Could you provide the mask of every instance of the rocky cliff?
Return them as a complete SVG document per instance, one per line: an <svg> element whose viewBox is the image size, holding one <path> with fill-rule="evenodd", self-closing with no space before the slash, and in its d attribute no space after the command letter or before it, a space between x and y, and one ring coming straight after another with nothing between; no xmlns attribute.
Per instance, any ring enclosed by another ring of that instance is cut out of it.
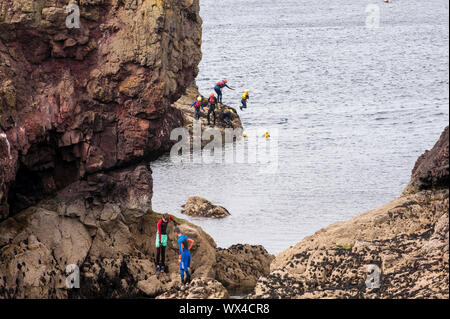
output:
<svg viewBox="0 0 450 319"><path fill-rule="evenodd" d="M185 91L195 78L201 58L201 22L198 0L175 1L145 0L87 0L71 1L49 0L5 0L0 3L0 219L16 213L55 193L74 182L129 166L131 172L141 160L154 158L171 147L170 134L172 129L183 125L183 117L180 111L171 106ZM70 3L78 4L80 11L80 28L67 28L65 7ZM150 172L141 171L142 181L151 179ZM90 187L95 188L94 181L103 177L91 178Z"/></svg>
<svg viewBox="0 0 450 319"><path fill-rule="evenodd" d="M344 222L338 222L307 237L293 247L279 254L271 265L270 274L259 279L255 289L248 297L253 298L449 298L449 184L449 128L447 127L432 150L426 152L417 161L413 171L411 181L404 191L402 196L385 205Z"/></svg>

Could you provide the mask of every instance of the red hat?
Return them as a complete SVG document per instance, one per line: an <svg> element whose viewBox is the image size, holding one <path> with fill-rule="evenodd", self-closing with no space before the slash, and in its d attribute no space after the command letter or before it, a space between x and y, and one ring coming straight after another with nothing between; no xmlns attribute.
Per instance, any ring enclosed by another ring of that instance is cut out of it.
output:
<svg viewBox="0 0 450 319"><path fill-rule="evenodd" d="M215 96L214 93L211 93L210 96L211 98Z"/></svg>
<svg viewBox="0 0 450 319"><path fill-rule="evenodd" d="M227 80L225 78L223 82L226 83L227 83Z"/></svg>

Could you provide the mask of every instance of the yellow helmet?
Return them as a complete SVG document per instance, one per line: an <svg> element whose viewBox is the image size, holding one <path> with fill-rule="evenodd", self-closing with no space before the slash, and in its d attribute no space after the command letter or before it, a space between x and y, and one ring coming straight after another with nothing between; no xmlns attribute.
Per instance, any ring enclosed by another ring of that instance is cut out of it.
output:
<svg viewBox="0 0 450 319"><path fill-rule="evenodd" d="M247 89L246 88L245 93L249 93L249 90Z"/></svg>
<svg viewBox="0 0 450 319"><path fill-rule="evenodd" d="M197 99L197 101L202 101L202 97L199 96Z"/></svg>

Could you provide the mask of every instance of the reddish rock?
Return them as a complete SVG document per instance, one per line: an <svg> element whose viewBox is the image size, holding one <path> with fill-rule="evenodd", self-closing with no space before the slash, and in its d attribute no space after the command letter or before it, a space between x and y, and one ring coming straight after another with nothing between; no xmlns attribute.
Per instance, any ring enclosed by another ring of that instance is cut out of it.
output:
<svg viewBox="0 0 450 319"><path fill-rule="evenodd" d="M131 165L143 160L154 158L171 147L170 135L171 129L184 125L181 112L171 106L194 80L201 57L201 22L198 0L181 2L173 0L160 2L144 1L138 3L114 0L81 2L81 29L68 29L65 24L66 14L63 4L56 0L39 0L31 2L23 0L7 0L0 3L0 220L33 204L39 200L89 175Z"/></svg>

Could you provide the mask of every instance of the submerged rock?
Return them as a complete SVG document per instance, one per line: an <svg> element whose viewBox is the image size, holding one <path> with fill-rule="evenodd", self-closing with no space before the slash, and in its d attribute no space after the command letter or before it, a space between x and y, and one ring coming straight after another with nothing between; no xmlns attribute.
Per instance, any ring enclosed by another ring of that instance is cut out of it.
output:
<svg viewBox="0 0 450 319"><path fill-rule="evenodd" d="M385 205L344 222L339 222L319 231L278 255L271 265L270 274L260 278L254 290L247 297L252 298L449 298L449 194L448 185L444 186L437 180L448 180L448 152L448 127L434 148L420 157L413 172L412 181L402 196ZM379 284L375 285L376 279L372 269L379 271Z"/></svg>
<svg viewBox="0 0 450 319"><path fill-rule="evenodd" d="M209 201L201 197L197 196L193 196L188 199L183 207L182 213L191 216L200 217L219 218L223 218L230 215L227 209L221 206L217 206L213 204Z"/></svg>

